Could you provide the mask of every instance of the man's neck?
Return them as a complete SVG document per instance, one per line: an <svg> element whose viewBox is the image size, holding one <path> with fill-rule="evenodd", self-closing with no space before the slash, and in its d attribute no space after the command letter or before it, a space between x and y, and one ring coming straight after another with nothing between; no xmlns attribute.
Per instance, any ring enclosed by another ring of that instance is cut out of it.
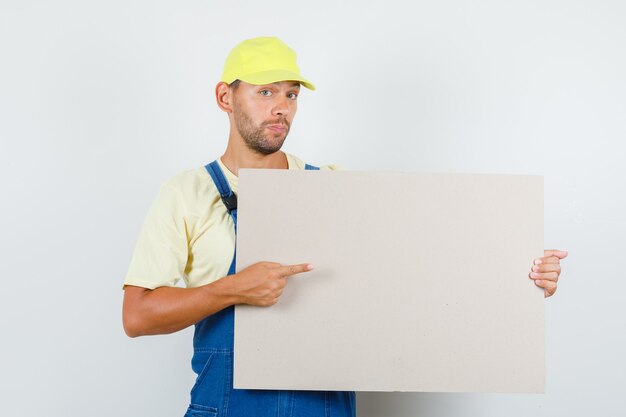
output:
<svg viewBox="0 0 626 417"><path fill-rule="evenodd" d="M287 158L284 152L278 151L269 155L265 155L254 152L248 149L242 149L238 150L234 149L229 145L221 159L222 163L235 175L238 176L239 169L244 168L258 168L281 169L288 169L288 163Z"/></svg>

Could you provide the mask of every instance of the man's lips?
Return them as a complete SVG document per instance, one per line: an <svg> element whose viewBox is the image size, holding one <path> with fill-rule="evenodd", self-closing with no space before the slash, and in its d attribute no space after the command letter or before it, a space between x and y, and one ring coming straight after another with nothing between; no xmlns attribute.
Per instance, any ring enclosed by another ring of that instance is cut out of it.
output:
<svg viewBox="0 0 626 417"><path fill-rule="evenodd" d="M282 124L269 124L271 125L267 125L267 128L274 131L278 132L282 132L286 130L287 128L287 126Z"/></svg>

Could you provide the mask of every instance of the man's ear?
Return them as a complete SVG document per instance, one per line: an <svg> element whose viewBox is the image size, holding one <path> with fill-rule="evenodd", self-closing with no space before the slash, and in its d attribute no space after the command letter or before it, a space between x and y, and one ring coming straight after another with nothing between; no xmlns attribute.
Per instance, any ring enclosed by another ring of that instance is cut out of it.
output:
<svg viewBox="0 0 626 417"><path fill-rule="evenodd" d="M233 92L230 88L229 85L221 81L216 85L215 90L215 95L217 104L220 109L228 113L232 113L233 109Z"/></svg>

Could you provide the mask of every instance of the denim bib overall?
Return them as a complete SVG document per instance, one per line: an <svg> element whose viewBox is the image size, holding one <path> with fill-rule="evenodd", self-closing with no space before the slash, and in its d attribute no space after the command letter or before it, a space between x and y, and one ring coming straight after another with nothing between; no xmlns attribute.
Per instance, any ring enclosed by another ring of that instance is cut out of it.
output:
<svg viewBox="0 0 626 417"><path fill-rule="evenodd" d="M298 391L233 389L233 372L234 306L230 306L196 323L193 342L194 350L192 361L192 369L197 375L196 383L191 391L191 401L185 417L351 417L356 416L355 392L338 391ZM214 161L205 167L213 180L235 225L235 235L237 228L237 219L236 196L231 190L218 163ZM235 254L227 274L235 274ZM307 164L305 170L320 169Z"/></svg>

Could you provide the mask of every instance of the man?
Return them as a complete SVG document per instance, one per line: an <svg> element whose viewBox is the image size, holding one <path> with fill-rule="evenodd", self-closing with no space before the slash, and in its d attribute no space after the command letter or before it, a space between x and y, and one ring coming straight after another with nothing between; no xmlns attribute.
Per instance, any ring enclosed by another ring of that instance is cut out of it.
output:
<svg viewBox="0 0 626 417"><path fill-rule="evenodd" d="M123 313L124 329L129 336L171 333L195 324L193 369L198 375L186 416L331 416L355 416L355 398L353 392L234 390L232 386L233 310L236 303L268 307L277 302L290 276L312 270L311 264L285 265L262 261L235 274L236 197L238 169L243 168L317 169L280 150L297 110L297 98L302 86L314 91L314 86L300 74L295 53L276 37L262 37L247 40L234 47L226 61L222 78L215 90L218 107L228 114L230 125L228 144L222 157L205 167L183 172L163 185L145 220L125 282ZM560 270L559 260L566 256L566 252L547 250L544 257L535 261L530 277L550 296L554 293ZM181 278L187 284L186 288L174 287Z"/></svg>

